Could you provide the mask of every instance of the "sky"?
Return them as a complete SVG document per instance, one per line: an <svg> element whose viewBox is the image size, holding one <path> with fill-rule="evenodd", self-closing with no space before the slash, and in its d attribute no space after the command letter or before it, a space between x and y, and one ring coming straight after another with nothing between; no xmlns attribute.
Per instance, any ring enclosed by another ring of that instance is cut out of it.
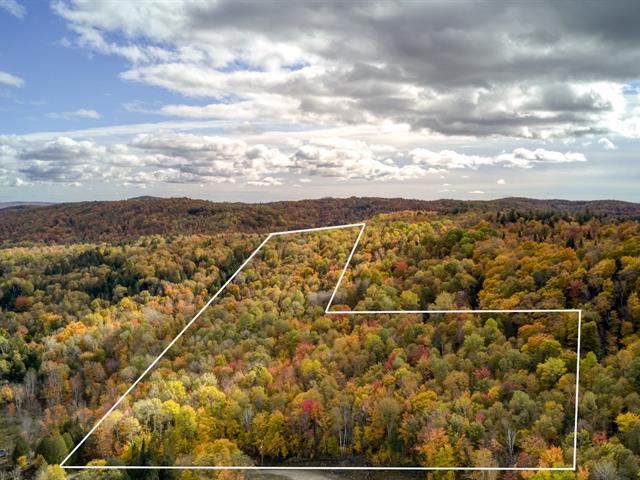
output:
<svg viewBox="0 0 640 480"><path fill-rule="evenodd" d="M492 199L511 196L591 200L614 199L640 202L640 9L635 1L589 2L332 2L143 1L139 2L72 0L39 1L0 0L0 202L110 200L146 195L251 202L324 197L369 196L420 198Z"/></svg>

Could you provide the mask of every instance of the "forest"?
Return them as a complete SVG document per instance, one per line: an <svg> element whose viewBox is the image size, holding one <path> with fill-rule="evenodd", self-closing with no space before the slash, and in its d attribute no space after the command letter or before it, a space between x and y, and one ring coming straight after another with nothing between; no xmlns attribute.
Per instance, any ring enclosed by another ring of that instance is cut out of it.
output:
<svg viewBox="0 0 640 480"><path fill-rule="evenodd" d="M245 203L217 202L186 198L138 197L119 201L99 201L66 203L45 205L31 204L0 208L0 246L97 242L118 242L137 239L141 236L158 235L186 235L234 232L259 233L362 222L378 214L402 211L429 211L453 215L473 209L493 212L515 210L528 213L571 215L597 215L601 218L640 220L640 204L613 200L588 201L544 200L524 198L508 198L485 201L467 201L448 199L428 200L364 197L334 198L249 204Z"/></svg>
<svg viewBox="0 0 640 480"><path fill-rule="evenodd" d="M325 308L359 230L343 229L272 238L70 458L69 465L146 466L192 465L501 467L530 469L518 471L428 471L410 477L433 479L528 479L633 480L640 474L640 227L634 215L574 211L469 206L447 211L413 209L361 217L368 225L332 304L335 310L582 309L581 356L577 356L578 323L576 313L325 314ZM266 236L249 228L218 232L122 235L113 232L101 240L70 235L45 243L7 236L0 252L0 447L8 452L0 461L0 479L242 479L244 471L144 470L61 470L59 464ZM580 369L578 435L574 439L577 365ZM574 440L577 445L577 471L535 470L572 466Z"/></svg>

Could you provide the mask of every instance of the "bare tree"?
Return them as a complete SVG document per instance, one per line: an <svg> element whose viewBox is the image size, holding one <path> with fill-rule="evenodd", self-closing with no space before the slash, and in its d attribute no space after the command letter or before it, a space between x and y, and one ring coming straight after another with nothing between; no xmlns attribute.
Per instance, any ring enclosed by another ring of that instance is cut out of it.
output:
<svg viewBox="0 0 640 480"><path fill-rule="evenodd" d="M32 403L35 402L37 389L37 375L34 369L29 369L26 373L24 379L24 383L25 393L30 406L34 404Z"/></svg>
<svg viewBox="0 0 640 480"><path fill-rule="evenodd" d="M512 427L506 422L504 424L505 434L505 438L504 442L505 444L505 448L509 456L509 462L512 463L515 451L516 435L516 430Z"/></svg>
<svg viewBox="0 0 640 480"><path fill-rule="evenodd" d="M592 473L592 478L595 480L614 480L618 478L617 470L614 464L610 460L606 459L597 463L593 466Z"/></svg>
<svg viewBox="0 0 640 480"><path fill-rule="evenodd" d="M26 396L25 389L22 385L14 385L13 388L14 402L16 406L17 410L19 414L21 413L25 397Z"/></svg>
<svg viewBox="0 0 640 480"><path fill-rule="evenodd" d="M77 407L79 403L81 397L83 384L82 379L79 373L70 378L70 382L72 393L72 401L73 407Z"/></svg>
<svg viewBox="0 0 640 480"><path fill-rule="evenodd" d="M251 430L251 425L254 415L253 409L252 405L249 404L243 411L242 416L243 424L246 430L249 431Z"/></svg>
<svg viewBox="0 0 640 480"><path fill-rule="evenodd" d="M50 371L47 376L45 382L45 387L43 394L46 396L48 405L51 406L61 403L63 388L63 383L64 379L61 370L57 368Z"/></svg>

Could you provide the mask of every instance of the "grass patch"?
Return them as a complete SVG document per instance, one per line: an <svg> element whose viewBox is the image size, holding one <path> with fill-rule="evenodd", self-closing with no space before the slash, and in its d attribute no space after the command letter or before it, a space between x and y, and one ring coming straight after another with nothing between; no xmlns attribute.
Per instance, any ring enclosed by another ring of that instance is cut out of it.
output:
<svg viewBox="0 0 640 480"><path fill-rule="evenodd" d="M12 453L16 441L20 434L19 422L16 418L0 415L0 449L5 449L8 453L4 458L0 458L0 465L8 462Z"/></svg>

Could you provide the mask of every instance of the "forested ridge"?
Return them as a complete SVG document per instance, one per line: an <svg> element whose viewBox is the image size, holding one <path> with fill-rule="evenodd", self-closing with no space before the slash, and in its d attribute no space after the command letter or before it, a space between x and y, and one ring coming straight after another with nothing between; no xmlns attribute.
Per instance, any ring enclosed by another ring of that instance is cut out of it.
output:
<svg viewBox="0 0 640 480"><path fill-rule="evenodd" d="M358 231L354 228L282 237L271 240L74 456L75 463L122 465L369 465L548 467L571 466L574 424L577 320L573 314L326 315L323 311ZM573 212L526 208L463 208L446 211L407 211L356 218L323 212L335 220L367 220L367 228L334 302L334 308L359 310L412 309L583 309L577 472L428 472L429 479L503 478L508 479L637 479L640 466L640 228L636 220L582 206ZM56 466L260 242L265 235L228 232L224 234L146 235L135 239L71 242L71 232L64 244L7 246L0 251L0 434L10 455L3 468L16 478L65 478ZM201 479L195 471L114 471L82 471L76 478L160 478ZM219 471L202 477L240 478L241 472ZM306 217L294 222L320 221L309 208ZM40 207L21 211L34 216Z"/></svg>
<svg viewBox="0 0 640 480"><path fill-rule="evenodd" d="M377 214L409 210L435 211L444 214L452 214L475 209L481 211L517 210L523 212L550 212L558 214L605 216L624 219L640 219L640 204L611 200L593 201L541 200L522 198L510 198L488 201L437 200L433 201L420 200L373 198L332 198L252 204L244 203L221 203L185 198L166 198L140 197L127 200L66 203L44 206L25 205L0 209L0 245L30 244L36 241L46 244L84 242L133 240L143 235L183 235L234 232L257 233L359 222Z"/></svg>

